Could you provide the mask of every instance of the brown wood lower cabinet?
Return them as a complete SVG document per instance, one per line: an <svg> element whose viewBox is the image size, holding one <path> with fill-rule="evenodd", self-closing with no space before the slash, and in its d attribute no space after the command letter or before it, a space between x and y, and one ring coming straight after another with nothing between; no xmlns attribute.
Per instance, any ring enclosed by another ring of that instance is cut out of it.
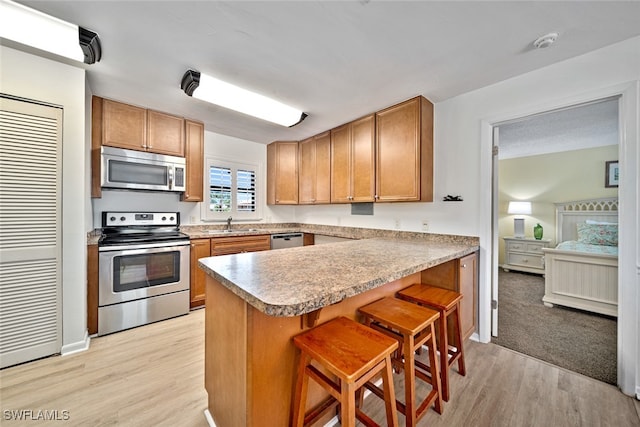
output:
<svg viewBox="0 0 640 427"><path fill-rule="evenodd" d="M477 319L478 257L477 252L461 258L450 261L423 271L421 274L421 283L453 290L464 295L461 304L460 312L462 333L465 340L476 331Z"/></svg>
<svg viewBox="0 0 640 427"><path fill-rule="evenodd" d="M190 308L193 309L204 305L205 301L205 286L206 274L202 269L198 268L198 259L210 256L210 239L194 239L190 241Z"/></svg>
<svg viewBox="0 0 640 427"><path fill-rule="evenodd" d="M205 293L206 273L198 267L198 259L212 256L234 254L246 252L252 252L266 250L270 250L270 235L253 235L249 236L229 236L200 239L191 239L190 268L190 309L202 307L205 303Z"/></svg>
<svg viewBox="0 0 640 427"><path fill-rule="evenodd" d="M98 283L99 279L98 260L99 251L97 245L93 244L87 246L87 327L89 335L93 335L98 333Z"/></svg>
<svg viewBox="0 0 640 427"><path fill-rule="evenodd" d="M266 250L270 250L270 235L251 235L249 236L215 237L211 239L211 256L219 255L234 254L246 252L252 252Z"/></svg>

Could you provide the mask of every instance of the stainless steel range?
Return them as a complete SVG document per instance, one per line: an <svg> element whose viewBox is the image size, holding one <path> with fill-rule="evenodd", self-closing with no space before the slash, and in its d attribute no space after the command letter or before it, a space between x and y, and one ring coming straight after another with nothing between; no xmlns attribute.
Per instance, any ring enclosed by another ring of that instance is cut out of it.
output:
<svg viewBox="0 0 640 427"><path fill-rule="evenodd" d="M102 228L103 234L98 243L99 251L98 336L189 313L189 237L179 231L179 212L102 212Z"/></svg>

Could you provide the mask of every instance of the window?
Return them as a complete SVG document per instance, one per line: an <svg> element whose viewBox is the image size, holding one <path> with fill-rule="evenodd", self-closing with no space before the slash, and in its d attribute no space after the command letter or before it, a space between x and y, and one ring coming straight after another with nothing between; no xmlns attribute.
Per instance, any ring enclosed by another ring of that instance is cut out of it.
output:
<svg viewBox="0 0 640 427"><path fill-rule="evenodd" d="M205 203L203 203L202 214L204 220L225 220L229 217L240 220L256 220L261 219L261 211L259 203L257 180L259 173L259 164L246 164L215 158L207 158L206 166L208 181L205 190Z"/></svg>

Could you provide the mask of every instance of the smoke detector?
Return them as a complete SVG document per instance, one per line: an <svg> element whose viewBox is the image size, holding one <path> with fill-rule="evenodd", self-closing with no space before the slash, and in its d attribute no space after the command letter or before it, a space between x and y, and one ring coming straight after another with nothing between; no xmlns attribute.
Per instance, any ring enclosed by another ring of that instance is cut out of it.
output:
<svg viewBox="0 0 640 427"><path fill-rule="evenodd" d="M533 42L533 46L536 48L540 49L542 48L546 48L550 46L555 42L559 35L555 32L553 32L542 36L537 39Z"/></svg>

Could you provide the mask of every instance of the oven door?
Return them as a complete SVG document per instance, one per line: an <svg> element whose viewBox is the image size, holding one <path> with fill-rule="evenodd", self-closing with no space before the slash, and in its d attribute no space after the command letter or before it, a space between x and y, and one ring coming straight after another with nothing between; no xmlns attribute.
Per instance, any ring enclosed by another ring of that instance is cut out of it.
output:
<svg viewBox="0 0 640 427"><path fill-rule="evenodd" d="M189 241L181 241L158 247L151 244L113 247L101 247L99 255L99 306L103 306L181 291L189 290Z"/></svg>

